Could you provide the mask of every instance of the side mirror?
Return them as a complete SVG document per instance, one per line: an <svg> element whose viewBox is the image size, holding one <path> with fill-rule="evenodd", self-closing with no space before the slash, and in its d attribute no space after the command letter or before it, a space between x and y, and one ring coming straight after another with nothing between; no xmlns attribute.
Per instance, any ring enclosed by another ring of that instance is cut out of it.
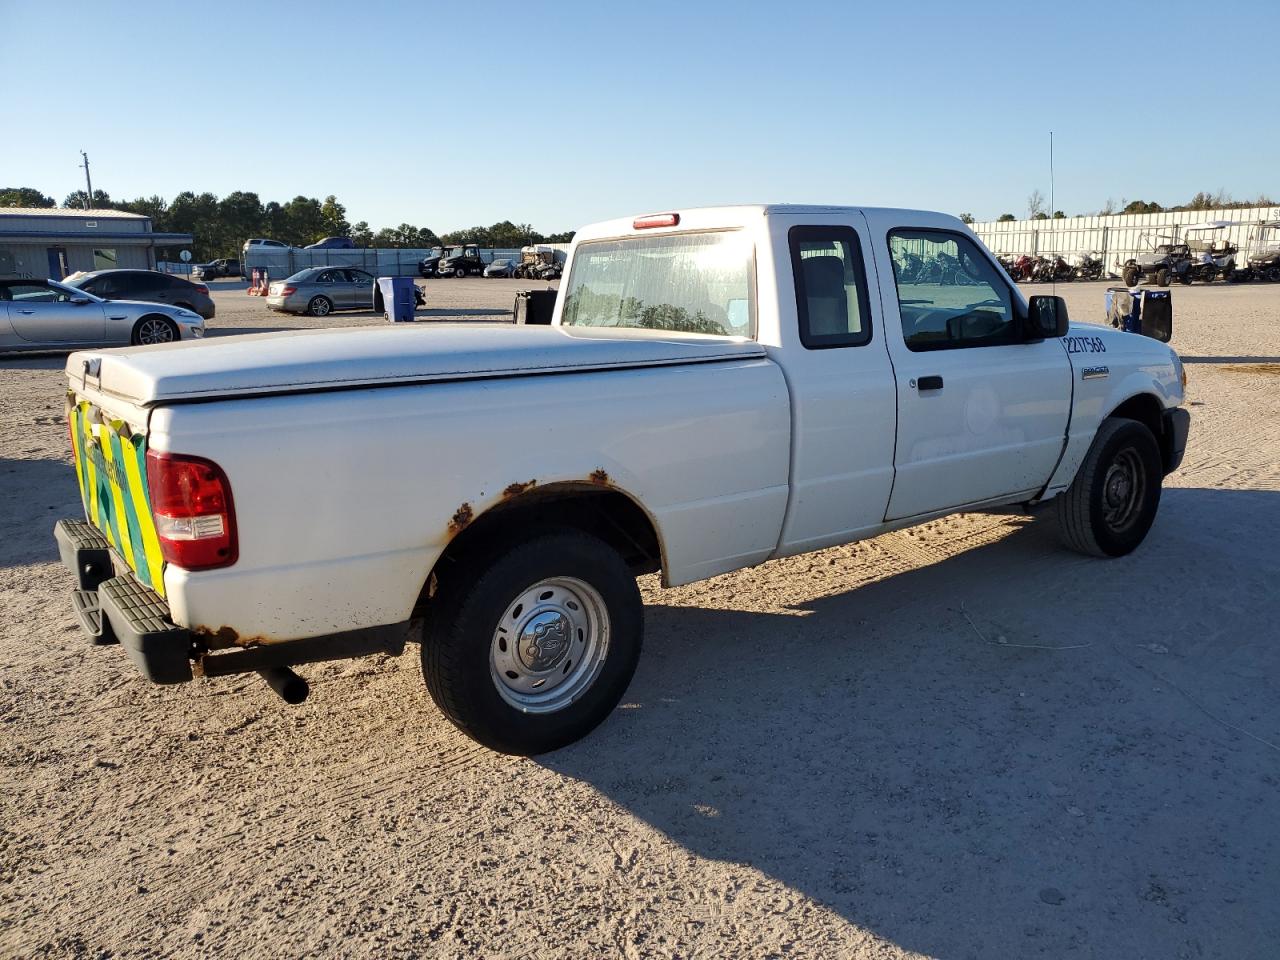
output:
<svg viewBox="0 0 1280 960"><path fill-rule="evenodd" d="M1039 295L1030 297L1027 330L1028 339L1035 340L1067 336L1069 321L1067 305L1062 297L1045 295Z"/></svg>
<svg viewBox="0 0 1280 960"><path fill-rule="evenodd" d="M70 303L77 305L85 305L92 302L88 297L80 296L74 296L70 298Z"/></svg>

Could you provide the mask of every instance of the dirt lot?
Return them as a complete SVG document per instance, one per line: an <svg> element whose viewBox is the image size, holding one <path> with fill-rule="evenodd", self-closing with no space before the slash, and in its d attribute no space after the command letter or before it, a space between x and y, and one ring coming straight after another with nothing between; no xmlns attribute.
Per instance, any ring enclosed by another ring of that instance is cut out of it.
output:
<svg viewBox="0 0 1280 960"><path fill-rule="evenodd" d="M1061 550L1043 522L973 514L666 592L647 577L647 649L623 707L587 741L535 761L497 756L476 747L442 720L425 693L415 655L307 668L313 697L290 709L253 677L158 689L136 677L117 649L88 648L74 626L50 530L56 517L80 513L61 410L60 358L0 360L0 721L0 957L480 956L489 957L698 956L1272 958L1280 937L1280 365L1280 287L1175 287L1176 345L1188 363L1193 420L1190 448L1145 547L1123 561L1092 561ZM428 315L500 319L520 281L430 281ZM220 285L215 334L307 325L268 312L229 283ZM1103 284L1061 286L1077 319L1100 318ZM325 325L377 322L369 316L337 316Z"/></svg>

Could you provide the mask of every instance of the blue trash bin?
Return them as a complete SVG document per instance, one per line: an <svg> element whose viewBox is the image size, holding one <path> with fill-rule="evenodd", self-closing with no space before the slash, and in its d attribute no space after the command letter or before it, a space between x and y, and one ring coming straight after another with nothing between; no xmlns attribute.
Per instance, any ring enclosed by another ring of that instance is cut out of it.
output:
<svg viewBox="0 0 1280 960"><path fill-rule="evenodd" d="M1171 291L1146 288L1111 287L1106 290L1106 312L1108 322L1115 328L1167 342L1171 339L1172 328Z"/></svg>
<svg viewBox="0 0 1280 960"><path fill-rule="evenodd" d="M376 282L377 288L375 295L375 309L381 306L385 319L391 322L413 322L416 308L415 283L411 277L379 277Z"/></svg>

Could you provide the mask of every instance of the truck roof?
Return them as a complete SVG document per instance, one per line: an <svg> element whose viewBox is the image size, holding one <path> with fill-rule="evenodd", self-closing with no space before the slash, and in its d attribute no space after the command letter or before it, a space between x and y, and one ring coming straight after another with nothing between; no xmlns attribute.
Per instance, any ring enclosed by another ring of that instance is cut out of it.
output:
<svg viewBox="0 0 1280 960"><path fill-rule="evenodd" d="M632 235L640 233L657 233L745 226L770 217L801 217L846 216L852 213L900 214L904 225L945 227L951 229L965 226L957 217L933 211L862 206L773 203L687 208L672 208L604 221L585 226L575 233L574 241ZM634 223L639 217L658 216L669 213L679 214L678 226L636 230Z"/></svg>

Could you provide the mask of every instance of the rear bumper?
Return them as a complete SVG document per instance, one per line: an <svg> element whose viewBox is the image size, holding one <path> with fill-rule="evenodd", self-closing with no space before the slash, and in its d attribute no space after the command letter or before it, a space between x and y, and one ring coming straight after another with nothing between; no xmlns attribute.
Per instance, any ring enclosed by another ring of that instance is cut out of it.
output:
<svg viewBox="0 0 1280 960"><path fill-rule="evenodd" d="M191 681L195 675L214 676L256 672L280 667L381 653L399 656L408 640L420 640L422 623L418 620L259 646L218 645L220 639L173 624L167 602L140 581L115 556L103 534L82 519L60 519L55 525L54 534L63 564L76 576L77 586L72 592L72 609L91 642L98 646L119 645L145 678L164 685Z"/></svg>
<svg viewBox="0 0 1280 960"><path fill-rule="evenodd" d="M1165 473L1171 473L1179 468L1185 453L1189 433L1190 415L1186 409L1179 407L1165 412L1164 417L1165 422L1163 450Z"/></svg>

